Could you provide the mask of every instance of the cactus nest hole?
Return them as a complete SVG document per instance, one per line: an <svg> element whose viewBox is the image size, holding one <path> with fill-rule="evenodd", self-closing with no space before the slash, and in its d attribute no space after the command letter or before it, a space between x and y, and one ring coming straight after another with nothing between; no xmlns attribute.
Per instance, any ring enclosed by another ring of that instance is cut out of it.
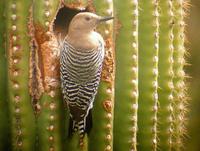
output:
<svg viewBox="0 0 200 151"><path fill-rule="evenodd" d="M73 7L73 8L66 6L62 6L64 7L61 7L58 11L55 19L53 25L53 31L56 36L56 37L60 37L60 35L62 39L64 38L68 31L68 29L70 22L74 16L80 12L86 12L90 11L86 8L79 8Z"/></svg>

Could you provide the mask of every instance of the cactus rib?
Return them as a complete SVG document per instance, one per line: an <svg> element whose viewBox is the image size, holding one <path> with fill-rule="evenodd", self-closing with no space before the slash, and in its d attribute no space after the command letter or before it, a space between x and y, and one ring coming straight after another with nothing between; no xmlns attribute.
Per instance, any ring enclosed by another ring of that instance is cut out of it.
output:
<svg viewBox="0 0 200 151"><path fill-rule="evenodd" d="M136 150L136 146L137 140L136 141L137 121L138 95L138 35L138 1L123 1L117 0L119 1L114 1L114 9L116 18L115 19L115 23L117 27L121 27L118 34L116 34L116 79L115 86L116 84L115 91L115 113L114 126L115 124L114 131L114 150Z"/></svg>
<svg viewBox="0 0 200 151"><path fill-rule="evenodd" d="M160 4L161 6L161 15L160 20L162 24L161 23L160 30L160 41L159 62L159 87L160 87L159 91L160 105L159 119L160 123L159 126L160 134L159 132L160 144L160 149L165 150L171 150L172 148L173 139L174 119L173 121L174 116L174 112L175 110L173 104L174 103L173 94L174 90L173 81L174 74L173 73L173 55L174 49L173 42L174 38L173 29L174 25L173 24L174 21L173 4L171 0L169 0L165 2Z"/></svg>
<svg viewBox="0 0 200 151"><path fill-rule="evenodd" d="M141 1L139 3L139 7L142 9L139 18L140 22L139 23L139 94L138 123L138 150L152 150L156 151L158 147L158 140L157 136L158 132L157 127L158 119L157 115L158 111L158 95L157 91L158 87L158 61L159 39L159 10L158 12L159 2L156 0L152 0L147 2Z"/></svg>
<svg viewBox="0 0 200 151"><path fill-rule="evenodd" d="M60 4L59 1L47 0L43 1L39 0L34 2L33 13L33 24L35 28L35 33L34 33L36 45L36 49L38 56L37 56L40 60L42 62L42 66L37 65L41 71L43 83L44 91L40 101L41 103L41 112L37 120L38 131L39 149L43 151L48 150L63 150L62 140L61 133L63 133L61 129L61 115L60 115L63 110L61 107L62 102L60 92L58 87L59 83L59 62L57 54L59 52L58 43L53 33L53 22Z"/></svg>
<svg viewBox="0 0 200 151"><path fill-rule="evenodd" d="M28 64L29 60L27 56L28 56L30 47L29 46L30 39L28 35L28 19L30 15L29 12L31 5L31 1L9 0L7 4L7 16L8 20L7 29L8 36L7 37L8 48L7 52L8 56L8 64L9 68L8 73L8 82L9 100L11 116L12 128L12 147L16 150L28 150L30 151L34 149L35 129L34 117L31 105L30 97L28 91ZM23 2L23 7L21 7L21 2Z"/></svg>
<svg viewBox="0 0 200 151"><path fill-rule="evenodd" d="M186 94L185 73L183 69L185 62L184 56L186 51L184 44L185 40L185 34L184 36L185 26L184 18L185 16L185 6L187 5L187 1L179 0L177 0L173 2L174 6L174 10L176 18L175 22L174 33L174 48L175 50L173 55L174 59L174 90L175 107L176 111L175 118L175 144L174 149L175 147L177 151L179 151L183 149L183 143L186 131L185 129L186 119L186 112L187 98Z"/></svg>

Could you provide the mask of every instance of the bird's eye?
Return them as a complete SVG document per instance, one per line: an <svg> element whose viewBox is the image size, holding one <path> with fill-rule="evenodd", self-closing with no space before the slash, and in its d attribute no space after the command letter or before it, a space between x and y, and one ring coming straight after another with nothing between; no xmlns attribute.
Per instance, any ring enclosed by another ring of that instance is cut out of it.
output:
<svg viewBox="0 0 200 151"><path fill-rule="evenodd" d="M88 21L92 18L89 17L85 17L85 20Z"/></svg>

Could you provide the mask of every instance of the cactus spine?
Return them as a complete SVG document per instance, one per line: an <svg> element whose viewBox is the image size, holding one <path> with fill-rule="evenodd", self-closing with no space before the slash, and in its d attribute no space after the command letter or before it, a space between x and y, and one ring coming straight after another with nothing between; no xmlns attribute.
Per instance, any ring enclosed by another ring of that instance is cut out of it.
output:
<svg viewBox="0 0 200 151"><path fill-rule="evenodd" d="M0 135L0 150L6 150L12 144L12 150L18 150L61 151L65 150L82 151L122 151L127 150L142 151L173 150L178 151L183 149L183 145L185 132L186 106L187 98L186 96L185 75L183 68L185 63L184 56L185 52L184 41L184 18L185 12L183 0L166 0L162 2L157 0L151 0L147 1L143 0L105 0L101 1L93 0L9 0L0 2L0 22L0 32L2 36L5 28L6 30L6 37L0 36L0 67L1 72L0 79L0 120L2 120L0 127L0 132L5 135ZM59 32L66 31L68 24L73 15L81 11L91 11L104 16L115 15L115 20L99 27L97 30L103 35L106 43L106 54L100 86L98 91L93 110L93 127L91 132L84 140L84 146L82 149L78 144L79 137L76 133L71 140L67 138L68 122L69 115L67 109L65 110L60 91L59 62ZM4 130L9 126L11 130L12 143L9 134L11 132ZM6 15L5 20L3 17L3 7ZM9 124L8 114L10 118L11 124ZM6 49L3 42L6 41Z"/></svg>

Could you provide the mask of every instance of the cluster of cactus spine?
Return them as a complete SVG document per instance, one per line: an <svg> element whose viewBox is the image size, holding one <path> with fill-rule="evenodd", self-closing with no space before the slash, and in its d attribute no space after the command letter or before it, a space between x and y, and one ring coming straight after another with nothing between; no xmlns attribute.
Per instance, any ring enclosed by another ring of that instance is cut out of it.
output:
<svg viewBox="0 0 200 151"><path fill-rule="evenodd" d="M166 1L152 0L147 1L141 0L104 0L100 1L96 0L2 0L0 3L0 70L0 122L0 150L15 150L30 151L34 150L49 151L77 150L92 151L117 151L132 150L136 151L157 150L182 150L185 132L186 110L187 101L185 83L185 75L183 69L185 63L184 58L185 51L184 42L184 31L185 1L181 0L164 0ZM106 43L106 56L100 85L93 109L93 127L91 133L85 137L83 149L78 146L78 142L79 136L75 134L72 139L67 139L68 122L69 114L63 102L59 85L59 36L55 34L54 28L57 15L62 8L71 9L73 15L81 11L91 11L103 16L115 16L114 21L101 26L97 29L102 35Z"/></svg>

